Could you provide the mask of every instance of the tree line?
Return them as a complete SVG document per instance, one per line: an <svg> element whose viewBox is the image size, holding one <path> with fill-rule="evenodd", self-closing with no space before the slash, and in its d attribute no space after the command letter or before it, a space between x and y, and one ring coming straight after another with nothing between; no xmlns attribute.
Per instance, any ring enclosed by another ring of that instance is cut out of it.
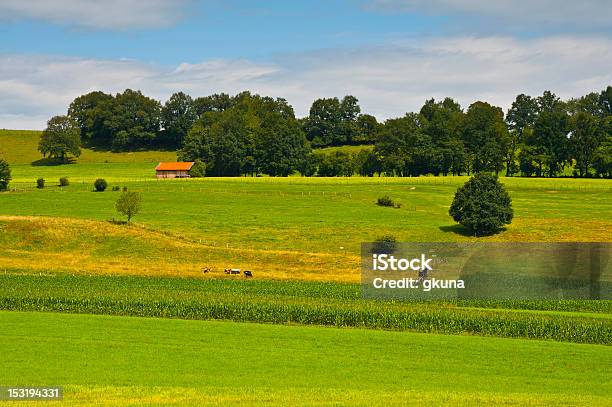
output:
<svg viewBox="0 0 612 407"><path fill-rule="evenodd" d="M481 172L524 176L553 177L567 174L567 168L573 168L575 176L612 177L612 85L603 90L565 101L548 90L538 97L519 94L507 112L486 102L476 101L465 110L453 99L427 100L419 111L379 123L374 116L362 113L357 98L350 95L341 98L324 98L313 101L308 117L296 118L293 108L285 100L244 92L231 96L224 93L195 98L181 92L175 93L163 104L129 88L116 96L97 91L77 97L69 106L68 115L52 118L41 140L40 152L63 159L66 154L78 155L78 144L121 151L139 149L165 148L178 150L179 159L204 162L207 176L232 176L265 174L273 176L286 176L296 171L305 176L348 176L358 173L365 176L384 175L392 176L457 175ZM316 148L345 145L374 145L353 155L340 151L322 154Z"/></svg>

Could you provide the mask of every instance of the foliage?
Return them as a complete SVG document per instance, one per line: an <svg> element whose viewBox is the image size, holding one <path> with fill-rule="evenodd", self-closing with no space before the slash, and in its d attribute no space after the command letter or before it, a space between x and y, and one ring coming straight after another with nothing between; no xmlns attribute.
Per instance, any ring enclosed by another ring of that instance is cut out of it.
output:
<svg viewBox="0 0 612 407"><path fill-rule="evenodd" d="M107 181L104 179L99 178L95 180L94 185L95 191L100 192L101 192L105 191L108 185Z"/></svg>
<svg viewBox="0 0 612 407"><path fill-rule="evenodd" d="M510 137L504 121L504 117L502 109L491 105L485 102L474 102L468 109L465 118L465 126L463 130L463 140L466 146L468 152L472 153L473 158L471 163L467 163L471 167L471 172L490 171L497 173L502 171L504 162L510 142Z"/></svg>
<svg viewBox="0 0 612 407"><path fill-rule="evenodd" d="M576 167L578 168L580 177L587 176L592 166L597 151L599 147L604 140L605 133L602 121L596 117L588 113L582 112L578 112L572 117L571 124L572 131L569 139L570 147L570 154L576 161Z"/></svg>
<svg viewBox="0 0 612 407"><path fill-rule="evenodd" d="M234 97L232 106L222 110L205 112L188 133L180 158L184 160L194 160L199 159L207 163L207 176L234 176L249 174L265 173L274 176L287 176L297 169L308 153L308 146L304 136L295 118L293 110L284 99L274 99L244 92Z"/></svg>
<svg viewBox="0 0 612 407"><path fill-rule="evenodd" d="M391 198L387 195L380 197L377 200L377 205L381 206L390 207L400 208L401 204L396 202Z"/></svg>
<svg viewBox="0 0 612 407"><path fill-rule="evenodd" d="M9 182L11 181L12 177L11 178L11 173L9 165L4 159L0 159L0 192L5 191L8 189Z"/></svg>
<svg viewBox="0 0 612 407"><path fill-rule="evenodd" d="M305 119L304 128L307 138L313 145L318 147L325 146L351 144L355 142L369 142L375 129L377 124L375 118L372 122L372 116L366 117L360 117L360 108L356 97L348 95L341 100L337 98L328 98L318 99L314 101L310 109L309 116Z"/></svg>
<svg viewBox="0 0 612 407"><path fill-rule="evenodd" d="M68 116L56 116L47 121L47 127L43 132L40 139L38 150L45 156L49 155L49 157L58 159L62 161L66 160L67 156L71 155L77 157L81 155L80 144L81 146L80 131L76 122Z"/></svg>
<svg viewBox="0 0 612 407"><path fill-rule="evenodd" d="M133 217L139 213L141 208L141 193L128 191L125 188L116 202L115 206L117 211L127 217L127 222L129 223Z"/></svg>
<svg viewBox="0 0 612 407"><path fill-rule="evenodd" d="M197 159L192 167L189 172L189 176L196 178L204 177L206 174L206 164L201 160Z"/></svg>
<svg viewBox="0 0 612 407"><path fill-rule="evenodd" d="M112 135L112 148L119 150L149 146L154 145L160 126L160 121L161 107L159 102L145 96L139 91L134 91L130 89L126 89L123 93L118 93L115 97L112 109L112 116L106 121Z"/></svg>
<svg viewBox="0 0 612 407"><path fill-rule="evenodd" d="M71 185L70 184L69 179L66 177L61 177L59 180L59 185L62 187Z"/></svg>
<svg viewBox="0 0 612 407"><path fill-rule="evenodd" d="M392 235L384 235L375 239L373 243L372 248L373 254L380 254L385 253L390 254L394 252L396 248L397 244L397 238Z"/></svg>
<svg viewBox="0 0 612 407"><path fill-rule="evenodd" d="M182 92L178 92L173 94L161 109L161 126L164 128L160 135L160 142L168 146L176 148L180 148L189 130L197 118L197 115L193 99L188 95Z"/></svg>
<svg viewBox="0 0 612 407"><path fill-rule="evenodd" d="M455 221L466 227L473 234L479 236L494 234L500 231L503 226L510 223L513 218L513 210L510 196L496 177L485 173L479 173L474 176L463 186L458 189L450 207L449 213Z"/></svg>
<svg viewBox="0 0 612 407"><path fill-rule="evenodd" d="M36 182L36 184L38 189L43 189L45 186L45 179L43 178L38 178Z"/></svg>

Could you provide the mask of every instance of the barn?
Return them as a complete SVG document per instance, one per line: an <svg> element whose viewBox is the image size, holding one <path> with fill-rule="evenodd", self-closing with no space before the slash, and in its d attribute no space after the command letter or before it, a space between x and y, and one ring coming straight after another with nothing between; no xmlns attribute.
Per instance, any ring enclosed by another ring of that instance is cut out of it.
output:
<svg viewBox="0 0 612 407"><path fill-rule="evenodd" d="M160 162L155 169L157 178L185 178L190 177L189 172L193 166L195 162Z"/></svg>

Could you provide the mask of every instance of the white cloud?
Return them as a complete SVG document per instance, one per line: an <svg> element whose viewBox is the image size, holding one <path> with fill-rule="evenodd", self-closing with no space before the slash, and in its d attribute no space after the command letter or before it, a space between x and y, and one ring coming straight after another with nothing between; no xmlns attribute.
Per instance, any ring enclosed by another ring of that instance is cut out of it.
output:
<svg viewBox="0 0 612 407"><path fill-rule="evenodd" d="M608 0L571 0L567 1L557 0L366 0L368 8L386 11L399 11L416 12L421 11L434 14L451 15L458 13L495 18L513 22L518 24L533 23L541 23L549 25L565 26L569 25L578 26L594 26L609 27L612 20L612 3Z"/></svg>
<svg viewBox="0 0 612 407"><path fill-rule="evenodd" d="M314 98L353 94L359 98L363 110L383 119L418 110L426 98L452 96L465 107L476 100L483 100L507 108L518 93L538 95L548 88L564 98L579 96L612 84L612 40L601 37L578 37L557 36L528 40L521 40L508 37L486 37L438 38L400 43L366 49L336 49L278 56L273 63L261 63L245 60L211 60L196 64L183 64L173 67L156 66L130 60L99 60L53 56L0 55L0 128L42 128L50 116L64 113L73 97L97 89L114 93L127 88L140 89L146 94L163 101L174 91L184 91L197 96L220 92L235 93L246 90L276 97L285 97L295 108L298 115L306 115Z"/></svg>
<svg viewBox="0 0 612 407"><path fill-rule="evenodd" d="M119 30L162 27L171 25L181 18L187 0L48 0L1 0L0 5L0 19L5 20L33 19L74 26L99 29Z"/></svg>

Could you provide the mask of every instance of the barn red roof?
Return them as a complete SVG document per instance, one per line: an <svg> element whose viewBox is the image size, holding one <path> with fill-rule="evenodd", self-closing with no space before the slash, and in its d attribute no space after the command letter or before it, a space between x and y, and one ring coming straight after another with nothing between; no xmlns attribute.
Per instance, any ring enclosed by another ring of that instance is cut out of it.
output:
<svg viewBox="0 0 612 407"><path fill-rule="evenodd" d="M188 171L193 167L194 163L195 162L160 162L156 168L156 171Z"/></svg>

